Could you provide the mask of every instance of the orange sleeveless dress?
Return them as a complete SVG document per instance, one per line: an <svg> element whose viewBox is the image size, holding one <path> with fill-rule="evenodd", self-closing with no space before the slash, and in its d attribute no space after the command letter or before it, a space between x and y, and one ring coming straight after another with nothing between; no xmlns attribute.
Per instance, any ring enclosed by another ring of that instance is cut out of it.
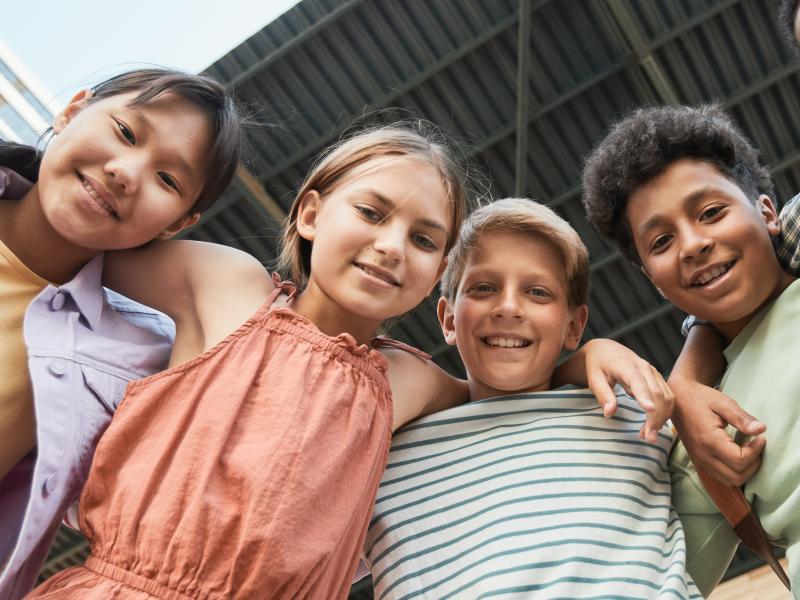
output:
<svg viewBox="0 0 800 600"><path fill-rule="evenodd" d="M357 344L348 333L333 338L320 332L313 323L286 307L271 307L282 288L294 296L294 287L276 278L277 289L257 313L222 342L191 361L129 385L124 400L99 444L80 502L81 528L91 544L91 554L85 564L59 573L32 592L29 597L90 600L139 599L317 598L327 600L346 597L356 568L391 439L392 407L385 360L376 349Z"/></svg>

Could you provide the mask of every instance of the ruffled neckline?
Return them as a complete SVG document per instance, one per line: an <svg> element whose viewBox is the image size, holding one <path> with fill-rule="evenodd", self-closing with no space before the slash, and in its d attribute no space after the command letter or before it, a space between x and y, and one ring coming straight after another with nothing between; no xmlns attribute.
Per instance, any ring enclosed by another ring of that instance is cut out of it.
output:
<svg viewBox="0 0 800 600"><path fill-rule="evenodd" d="M306 317L296 312L290 305L285 306L273 307L271 312L292 320L302 325L354 355L362 358L369 357L385 373L388 368L388 363L385 358L374 346L376 338L372 340L370 344L358 343L354 336L348 332L342 332L335 336L329 335L321 331L315 323ZM272 283L285 294L289 303L297 296L298 290L297 285L290 281L284 281L277 272L271 272Z"/></svg>

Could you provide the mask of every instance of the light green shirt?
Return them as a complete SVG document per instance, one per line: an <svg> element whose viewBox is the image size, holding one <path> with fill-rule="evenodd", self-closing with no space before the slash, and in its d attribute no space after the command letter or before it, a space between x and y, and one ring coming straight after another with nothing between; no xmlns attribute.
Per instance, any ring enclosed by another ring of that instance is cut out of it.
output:
<svg viewBox="0 0 800 600"><path fill-rule="evenodd" d="M767 442L760 469L745 485L745 495L752 504L770 538L787 549L788 571L795 597L800 599L800 447L800 376L795 370L800 352L800 280L793 283L771 304L758 313L725 351L728 367L720 387L723 392L734 399L746 410L768 425ZM739 540L706 494L688 458L685 448L680 444L675 448L670 462L673 484L673 503L683 523L687 538L688 569L702 592L707 595L724 573Z"/></svg>

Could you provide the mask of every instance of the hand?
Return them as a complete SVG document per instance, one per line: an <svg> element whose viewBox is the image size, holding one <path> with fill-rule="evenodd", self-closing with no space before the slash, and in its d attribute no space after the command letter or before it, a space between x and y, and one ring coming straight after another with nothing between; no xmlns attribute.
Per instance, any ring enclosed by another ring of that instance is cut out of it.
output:
<svg viewBox="0 0 800 600"><path fill-rule="evenodd" d="M657 439L658 432L672 413L675 398L673 392L655 368L628 348L614 341L605 339L595 339L586 343L582 349L585 353L585 367L588 386L597 398L607 419L616 412L617 405L616 396L613 389L616 384L622 385L628 394L632 396L646 412L646 420L640 431L640 436L653 444Z"/></svg>
<svg viewBox="0 0 800 600"><path fill-rule="evenodd" d="M668 382L677 395L674 421L680 437L694 463L718 481L728 485L741 486L758 470L766 440L762 435L766 430L766 426L741 408L734 400L717 390L692 380L673 374ZM731 425L746 436L755 436L741 446L734 441L725 429L726 425Z"/></svg>

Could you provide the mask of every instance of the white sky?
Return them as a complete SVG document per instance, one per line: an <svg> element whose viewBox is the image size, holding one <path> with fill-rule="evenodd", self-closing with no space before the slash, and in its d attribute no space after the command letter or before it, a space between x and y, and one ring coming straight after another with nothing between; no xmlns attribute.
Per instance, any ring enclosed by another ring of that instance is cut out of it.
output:
<svg viewBox="0 0 800 600"><path fill-rule="evenodd" d="M54 97L56 106L65 104L74 92L115 73L147 64L154 64L196 72L201 71L294 5L298 0L128 0L16 0L3 7L0 16L0 38Z"/></svg>

